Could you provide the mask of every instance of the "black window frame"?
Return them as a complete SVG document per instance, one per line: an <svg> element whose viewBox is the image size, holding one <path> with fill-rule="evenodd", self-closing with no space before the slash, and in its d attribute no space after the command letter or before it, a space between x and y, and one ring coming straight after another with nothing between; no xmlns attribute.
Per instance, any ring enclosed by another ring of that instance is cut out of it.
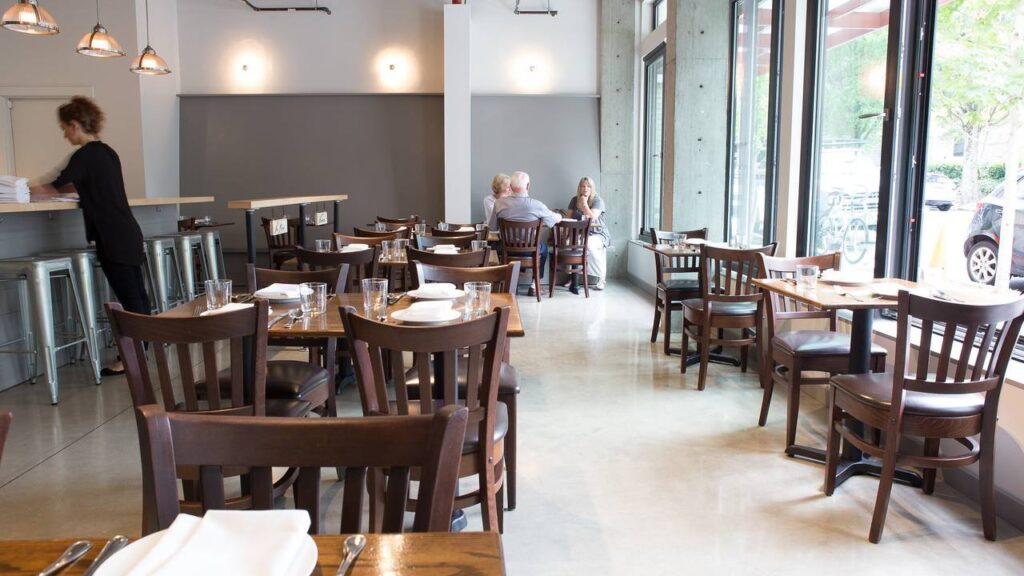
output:
<svg viewBox="0 0 1024 576"><path fill-rule="evenodd" d="M642 64L643 75L642 80L644 86L643 111L642 109L643 121L642 150L641 149L642 168L640 194L640 230L637 236L642 239L648 237L650 227L661 228L660 216L658 227L646 221L647 195L647 174L649 122L647 84L648 86L647 70L650 62L660 57L665 57L667 62L666 49L666 42L663 41L656 47L643 57ZM664 126L664 86L663 84L662 113L662 161L661 186L660 190L662 213L664 209L664 140L665 135Z"/></svg>
<svg viewBox="0 0 1024 576"><path fill-rule="evenodd" d="M665 4L666 0L655 0L652 4L652 10L651 14L652 22L651 29L652 31L657 29L659 25L658 16L659 8ZM667 5L666 8L667 11Z"/></svg>

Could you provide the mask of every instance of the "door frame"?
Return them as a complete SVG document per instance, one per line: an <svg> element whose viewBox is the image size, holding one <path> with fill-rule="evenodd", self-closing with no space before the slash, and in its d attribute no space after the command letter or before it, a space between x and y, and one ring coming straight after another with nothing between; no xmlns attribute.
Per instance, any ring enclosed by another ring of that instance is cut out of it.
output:
<svg viewBox="0 0 1024 576"><path fill-rule="evenodd" d="M70 98L77 95L83 95L93 98L95 94L94 86L68 86L64 87L46 86L0 86L0 171L7 174L14 174L15 168L15 158L13 132L12 107L11 100L20 99L41 99Z"/></svg>

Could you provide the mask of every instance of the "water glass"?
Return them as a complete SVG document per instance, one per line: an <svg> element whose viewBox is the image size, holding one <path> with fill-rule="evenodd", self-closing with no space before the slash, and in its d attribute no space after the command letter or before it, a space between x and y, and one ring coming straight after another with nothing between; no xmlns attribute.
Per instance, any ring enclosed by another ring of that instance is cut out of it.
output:
<svg viewBox="0 0 1024 576"><path fill-rule="evenodd" d="M380 257L381 261L390 261L393 253L393 241L388 241L386 240L381 242L381 253Z"/></svg>
<svg viewBox="0 0 1024 576"><path fill-rule="evenodd" d="M797 265L796 270L797 288L803 291L812 291L816 288L816 284L820 271L818 266L814 265Z"/></svg>
<svg viewBox="0 0 1024 576"><path fill-rule="evenodd" d="M684 233L673 233L671 241L671 245L677 247L681 247L685 245L685 241L688 236Z"/></svg>
<svg viewBox="0 0 1024 576"><path fill-rule="evenodd" d="M205 288L207 304L207 308L210 310L218 309L230 303L232 296L232 281L228 279L214 279L205 281Z"/></svg>
<svg viewBox="0 0 1024 576"><path fill-rule="evenodd" d="M427 226L425 223L416 223L413 227L415 234L421 236L425 235Z"/></svg>
<svg viewBox="0 0 1024 576"><path fill-rule="evenodd" d="M364 315L368 318L382 322L386 320L387 308L388 280L383 278L368 278L362 280L361 284L363 297L364 309Z"/></svg>
<svg viewBox="0 0 1024 576"><path fill-rule="evenodd" d="M375 222L375 231L380 232L387 232L387 224L383 222Z"/></svg>
<svg viewBox="0 0 1024 576"><path fill-rule="evenodd" d="M488 313L490 306L491 282L467 282L464 286L466 294L466 303L464 311L464 318L469 319L482 316Z"/></svg>
<svg viewBox="0 0 1024 576"><path fill-rule="evenodd" d="M486 250L488 247L487 241L483 240L472 240L471 243L471 250L474 251Z"/></svg>
<svg viewBox="0 0 1024 576"><path fill-rule="evenodd" d="M447 223L443 222L438 222L436 226L437 229L441 231L449 231L449 226Z"/></svg>
<svg viewBox="0 0 1024 576"><path fill-rule="evenodd" d="M392 259L399 262L406 260L406 249L409 244L409 239L397 239L393 241L393 250Z"/></svg>
<svg viewBox="0 0 1024 576"><path fill-rule="evenodd" d="M315 250L318 252L331 252L332 248L332 240L328 239L316 239L315 242Z"/></svg>
<svg viewBox="0 0 1024 576"><path fill-rule="evenodd" d="M483 223L478 223L474 225L475 229L477 232L481 232L487 230L487 225Z"/></svg>
<svg viewBox="0 0 1024 576"><path fill-rule="evenodd" d="M327 284L320 282L310 282L299 284L300 300L300 305L304 317L318 316L324 313L326 309L327 291Z"/></svg>

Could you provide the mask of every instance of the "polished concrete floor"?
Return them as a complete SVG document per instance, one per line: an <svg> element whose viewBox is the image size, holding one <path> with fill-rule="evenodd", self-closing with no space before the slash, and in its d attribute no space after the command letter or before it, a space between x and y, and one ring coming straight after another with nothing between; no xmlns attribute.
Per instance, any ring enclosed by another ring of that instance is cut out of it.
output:
<svg viewBox="0 0 1024 576"><path fill-rule="evenodd" d="M977 507L941 483L932 497L906 487L895 487L883 542L875 546L866 541L877 480L857 477L839 488L832 498L822 495L823 467L783 456L784 390L777 394L767 428L755 426L761 395L755 376L727 366L712 366L706 392L696 392L696 371L680 376L678 359L662 356L660 343L650 344L651 298L629 285L613 283L587 300L560 289L553 300L519 299L528 336L513 341L512 360L521 373L519 507L505 515L504 547L509 574L855 574L906 573L1021 574L1024 570L1024 535L1001 521L997 543L983 540ZM124 379L107 379L101 387L91 386L77 367L64 368L60 406L50 407L44 387L23 385L0 394L0 409L15 411L15 422L0 470L0 539L137 534L140 521L140 477L135 426ZM823 408L808 398L799 436L804 444L823 444ZM357 413L358 400L350 388L339 401L347 413ZM470 529L479 529L479 515L470 510Z"/></svg>

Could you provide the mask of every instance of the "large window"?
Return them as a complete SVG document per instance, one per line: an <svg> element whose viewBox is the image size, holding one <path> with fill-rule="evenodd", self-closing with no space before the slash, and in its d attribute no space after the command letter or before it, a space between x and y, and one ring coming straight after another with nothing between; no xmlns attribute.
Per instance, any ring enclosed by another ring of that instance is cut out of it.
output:
<svg viewBox="0 0 1024 576"><path fill-rule="evenodd" d="M919 175L923 185L916 267L909 271L925 281L950 282L975 282L1020 288L1024 281L1024 214L1024 172L1018 172L1022 153L1024 118L1020 114L1024 92L1024 43L1020 34L1024 16L1024 0L939 0L933 28L930 91L926 109L921 116L927 125L924 169ZM1015 214L1011 222L1003 217L1006 213ZM1008 187L1016 187L1016 194L1007 194Z"/></svg>
<svg viewBox="0 0 1024 576"><path fill-rule="evenodd" d="M663 137L664 86L664 71L665 51L663 45L644 59L645 104L644 113L644 133L643 192L641 234L645 233L652 227L661 228L663 157L662 159Z"/></svg>
<svg viewBox="0 0 1024 576"><path fill-rule="evenodd" d="M668 5L666 0L655 0L653 6L653 29L655 29L663 23L667 18Z"/></svg>
<svg viewBox="0 0 1024 576"><path fill-rule="evenodd" d="M772 222L772 201L774 194L774 171L777 84L778 56L775 42L779 36L774 0L736 0L733 5L733 49L730 114L731 121L729 170L730 174L727 222L729 239L743 245L762 245L772 238L771 230L766 230L765 222Z"/></svg>

